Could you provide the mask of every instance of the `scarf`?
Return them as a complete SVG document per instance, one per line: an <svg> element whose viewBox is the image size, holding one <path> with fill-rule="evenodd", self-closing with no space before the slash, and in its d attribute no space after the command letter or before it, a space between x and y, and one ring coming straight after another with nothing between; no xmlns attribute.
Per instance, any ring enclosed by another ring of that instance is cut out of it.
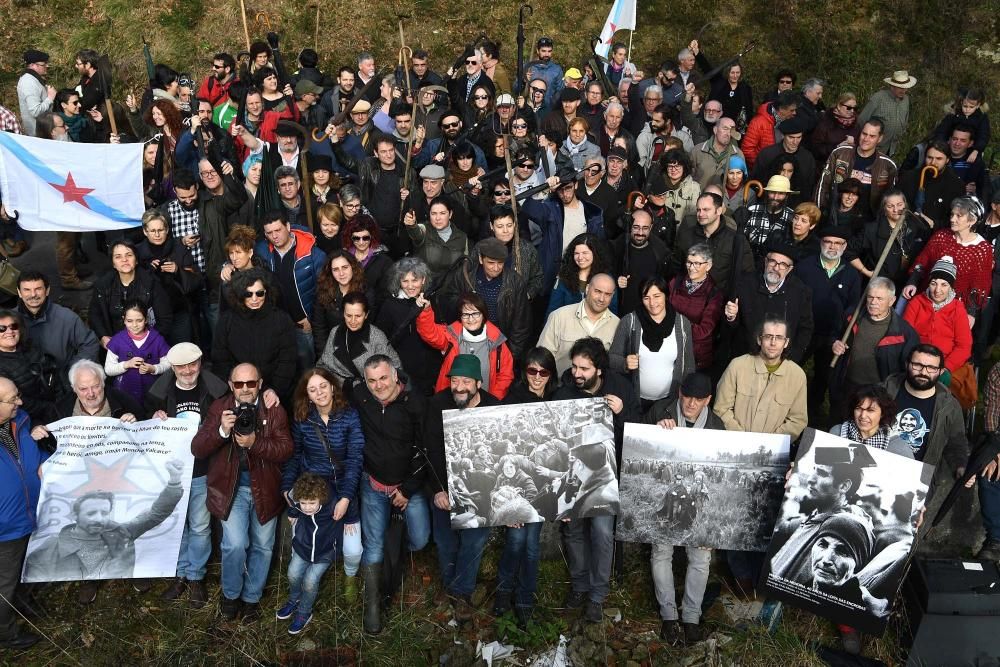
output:
<svg viewBox="0 0 1000 667"><path fill-rule="evenodd" d="M931 297L930 292L929 286L926 291L926 294L932 306L933 312L938 312L950 303L955 298L956 294L953 288L949 290L949 294L943 302L939 304L936 304Z"/></svg>
<svg viewBox="0 0 1000 667"><path fill-rule="evenodd" d="M473 163L469 170L462 171L456 164L452 164L449 168L450 179L454 184L455 186L460 188L466 185L470 179L478 175L478 168L473 160Z"/></svg>
<svg viewBox="0 0 1000 667"><path fill-rule="evenodd" d="M673 310L668 307L662 322L656 323L650 316L644 307L639 308L635 311L640 322L641 326L641 334L642 342L650 351L655 352L659 351L665 338L671 335L674 327L675 319L675 314Z"/></svg>
<svg viewBox="0 0 1000 667"><path fill-rule="evenodd" d="M841 426L840 436L865 445L875 447L879 449L887 449L889 430L889 426L880 427L869 439L864 439L853 420L846 420Z"/></svg>
<svg viewBox="0 0 1000 667"><path fill-rule="evenodd" d="M578 144L574 144L571 139L567 137L562 146L568 153L571 156L578 154L585 147L587 143L586 137Z"/></svg>
<svg viewBox="0 0 1000 667"><path fill-rule="evenodd" d="M675 406L675 412L676 416L675 420L677 428L687 428L686 423L687 421L681 409L680 401L678 400ZM706 406L700 412L692 428L697 429L704 429L707 422L708 406Z"/></svg>
<svg viewBox="0 0 1000 667"><path fill-rule="evenodd" d="M59 111L59 115L63 120L71 139L77 143L80 139L81 133L86 123L86 121L81 114L70 116Z"/></svg>
<svg viewBox="0 0 1000 667"><path fill-rule="evenodd" d="M689 279L684 279L684 285L688 295L692 295L705 283L705 279L698 282L694 282Z"/></svg>
<svg viewBox="0 0 1000 667"><path fill-rule="evenodd" d="M852 127L855 121L855 115L845 116L837 114L835 110L831 112L832 116L840 126L844 128L848 128Z"/></svg>
<svg viewBox="0 0 1000 667"><path fill-rule="evenodd" d="M85 410L78 399L74 403L73 411L71 416L84 416L107 417L112 417L112 412L106 395L100 407L96 413L92 414Z"/></svg>

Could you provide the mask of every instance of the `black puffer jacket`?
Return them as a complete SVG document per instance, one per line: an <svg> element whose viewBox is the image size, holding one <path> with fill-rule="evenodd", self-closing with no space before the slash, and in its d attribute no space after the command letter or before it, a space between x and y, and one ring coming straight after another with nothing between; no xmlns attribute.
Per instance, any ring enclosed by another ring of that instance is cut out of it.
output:
<svg viewBox="0 0 1000 667"><path fill-rule="evenodd" d="M113 269L101 275L94 284L89 313L89 324L99 338L110 337L124 328L123 315L123 307L126 302L136 299L146 304L153 311L153 320L149 324L163 334L170 331L173 319L173 312L169 297L152 274L144 268L137 266L133 281L127 286L123 286L117 271Z"/></svg>
<svg viewBox="0 0 1000 667"><path fill-rule="evenodd" d="M422 309L416 305L415 298L390 297L382 305L375 320L375 326L385 333L391 346L397 351L405 373L410 379L412 389L425 396L433 395L442 360L441 353L426 343L419 335L416 329L416 319Z"/></svg>
<svg viewBox="0 0 1000 667"><path fill-rule="evenodd" d="M234 367L241 363L252 363L257 367L264 382L275 390L287 405L294 386L297 361L295 327L289 315L284 311L275 307L268 301L259 310L250 310L241 304L222 314L214 334L212 350L213 372L220 377L227 378Z"/></svg>
<svg viewBox="0 0 1000 667"><path fill-rule="evenodd" d="M0 376L11 380L16 386L23 402L23 408L35 424L46 423L54 418L53 404L62 394L60 380L57 376L58 370L53 359L29 342L20 346L13 352L0 351Z"/></svg>

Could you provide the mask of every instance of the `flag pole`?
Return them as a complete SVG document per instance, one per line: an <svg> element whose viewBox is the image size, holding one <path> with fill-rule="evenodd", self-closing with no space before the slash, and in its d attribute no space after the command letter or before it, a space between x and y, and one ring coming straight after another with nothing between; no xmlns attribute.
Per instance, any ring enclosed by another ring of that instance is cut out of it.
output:
<svg viewBox="0 0 1000 667"><path fill-rule="evenodd" d="M632 38L634 34L635 30L630 30L630 32L627 50L627 54L626 61L631 63L631 58Z"/></svg>

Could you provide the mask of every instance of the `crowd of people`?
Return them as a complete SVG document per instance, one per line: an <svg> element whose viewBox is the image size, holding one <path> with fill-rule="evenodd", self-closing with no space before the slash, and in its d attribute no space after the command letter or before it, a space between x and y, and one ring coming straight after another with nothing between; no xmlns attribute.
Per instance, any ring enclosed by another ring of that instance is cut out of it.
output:
<svg viewBox="0 0 1000 667"><path fill-rule="evenodd" d="M55 257L60 287L92 294L86 319L52 300L48 275L26 270L19 274L16 305L0 312L0 508L0 594L20 611L40 604L17 581L35 518L39 464L59 445L43 425L63 417L182 418L199 421L188 513L176 576L161 596L200 608L212 597L205 582L213 520L221 526L220 616L229 621L259 619L278 526L287 517L293 535L287 602L274 613L297 635L311 622L322 576L338 560L347 578L339 604L353 604L363 588L363 629L378 634L402 574L399 554L435 544L443 589L460 624L477 614L472 595L489 531L484 518L508 517L492 611L530 623L538 585L541 491L605 474L591 442L560 439L562 426L531 410L516 431L444 433L443 411L597 397L611 411L618 466L625 422L800 435L808 425L937 466L931 497L965 472L970 447L963 412L975 402L975 373L995 340L1000 200L982 156L992 137L983 92L963 88L926 140L904 151L914 76L897 70L866 103L846 88L826 107L824 81L783 69L763 94L747 85L738 60L714 71L697 39L647 74L628 61L624 44L613 44L607 62L561 65L553 39L540 38L520 80L489 39L467 49L456 67L435 73L427 51L414 50L409 69L382 75L367 51L334 73L321 71L317 52L303 48L292 74L273 43L254 42L245 61L217 52L200 82L158 63L144 96L106 101L93 49L76 53L79 85L57 89L47 77L49 55L29 49L17 87L18 114L0 108L0 129L57 141L143 143L144 214L141 228L97 235L113 267L92 281L79 274L80 233L58 232ZM572 585L563 606L598 624L617 561L614 515L599 514L559 522ZM672 545L653 545L652 566L665 640L674 646L701 639L701 603L712 554L687 544L689 574L679 615L671 570ZM987 537L978 557L1000 560L999 456L977 475ZM763 554L731 551L715 559L740 594L753 595ZM7 603L0 610L0 647L26 648L38 641ZM489 504L470 500L466 460L500 479ZM14 258L28 247L14 211L0 209L3 253ZM1000 370L987 379L987 431L998 428ZM83 574L92 573L108 547L91 544L79 554ZM80 605L94 602L99 583L90 577L77 589ZM840 627L848 651L862 651L857 630ZM851 480L834 480L845 504L856 502ZM457 530L451 513L469 519Z"/></svg>

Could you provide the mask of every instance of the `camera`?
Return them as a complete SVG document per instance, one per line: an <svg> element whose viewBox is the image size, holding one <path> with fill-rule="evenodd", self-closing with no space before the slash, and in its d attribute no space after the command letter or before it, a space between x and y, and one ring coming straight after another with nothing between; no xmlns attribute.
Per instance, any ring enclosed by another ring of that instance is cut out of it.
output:
<svg viewBox="0 0 1000 667"><path fill-rule="evenodd" d="M233 429L234 433L239 435L244 436L254 433L256 428L256 415L257 409L255 404L251 403L245 403L239 402L234 411L236 419Z"/></svg>

